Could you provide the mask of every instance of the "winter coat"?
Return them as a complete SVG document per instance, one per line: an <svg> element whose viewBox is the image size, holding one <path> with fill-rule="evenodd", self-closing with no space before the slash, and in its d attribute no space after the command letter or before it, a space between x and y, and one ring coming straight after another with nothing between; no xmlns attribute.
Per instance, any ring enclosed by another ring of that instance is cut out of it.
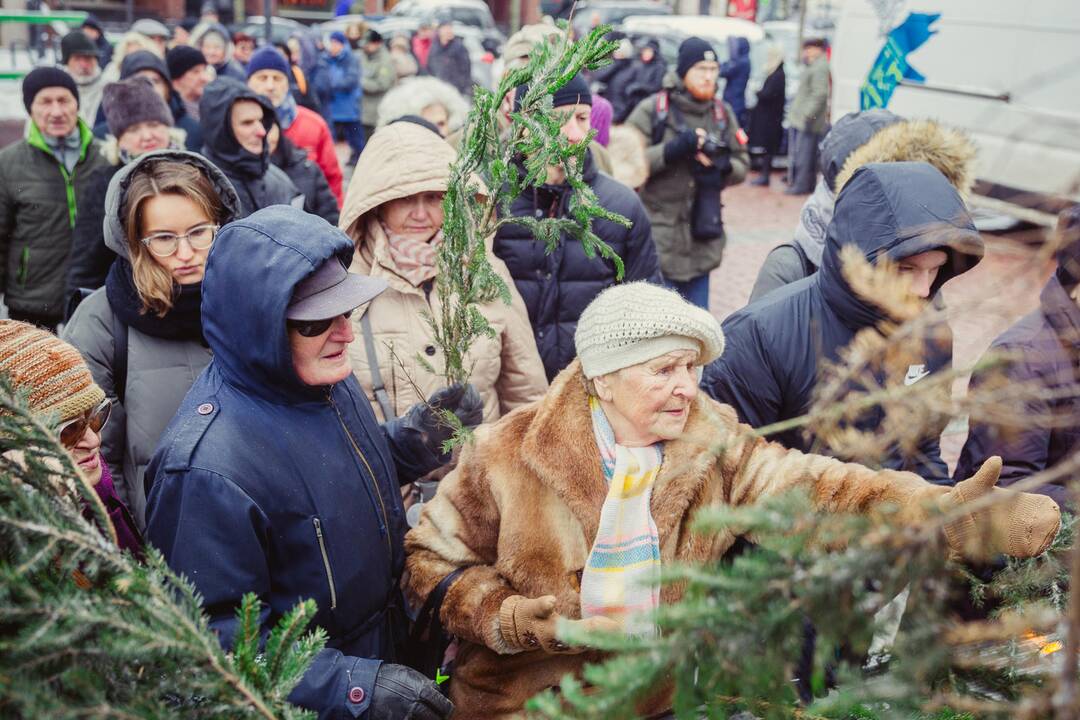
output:
<svg viewBox="0 0 1080 720"><path fill-rule="evenodd" d="M746 108L746 88L751 73L750 48L748 39L744 37L731 36L727 39L729 55L729 59L722 64L720 73L725 82L723 93L723 101L731 107L741 125L747 125Z"/></svg>
<svg viewBox="0 0 1080 720"><path fill-rule="evenodd" d="M616 266L600 256L589 258L580 243L563 233L553 253L547 254L544 241L536 240L529 228L509 223L496 231L494 253L504 261L525 303L548 380L553 379L575 356L574 335L579 317L587 305L603 290L616 282ZM593 220L592 229L624 262L624 282L639 280L662 282L648 214L634 192L596 169L591 153L585 155L583 178L597 196L599 206L630 219L630 228L602 219ZM568 184L526 187L510 206L510 215L517 217L568 217L571 193Z"/></svg>
<svg viewBox="0 0 1080 720"><path fill-rule="evenodd" d="M627 119L627 124L639 131L650 145L645 151L650 170L650 177L640 192L650 219L664 277L673 281L688 281L709 272L720 265L727 235L705 240L695 240L691 233L691 217L696 186L691 171L692 159L668 166L663 157L663 145L678 134L679 116L689 129L703 128L724 141L729 146L732 171L725 180L725 187L742 182L749 166L749 158L744 139L732 110L718 101L697 101L686 92L681 80L670 73L665 80L665 89L668 93L670 108L660 143L652 144L653 127L657 120L657 99L655 95L640 102ZM715 117L722 107L723 119Z"/></svg>
<svg viewBox="0 0 1080 720"><path fill-rule="evenodd" d="M768 155L775 155L779 154L783 137L783 127L784 107L786 99L786 77L782 62L765 80L761 88L757 93L757 102L749 114L749 146L755 149L759 148Z"/></svg>
<svg viewBox="0 0 1080 720"><path fill-rule="evenodd" d="M140 530L146 525L146 492L144 481L147 466L162 435L191 385L211 359L210 351L200 339L183 339L161 336L159 331L125 324L112 304L107 288L101 287L83 301L64 328L63 338L81 352L96 382L113 402L113 414L102 432L102 453L116 473L114 481L118 494L133 514ZM121 210L130 177L147 159L164 157L193 165L211 179L230 216L235 217L239 211L239 201L228 180L220 170L197 154L166 150L148 154L118 169L105 203L104 223L104 243L112 257L131 263ZM116 332L127 332L126 380L122 389L117 387ZM159 323L171 330L169 313ZM127 307L125 315L137 314L140 307Z"/></svg>
<svg viewBox="0 0 1080 720"><path fill-rule="evenodd" d="M471 95L472 82L471 71L471 62L468 51L460 38L454 37L445 45L436 39L432 44L427 62L427 69L430 74L448 83L456 88L461 95L467 97Z"/></svg>
<svg viewBox="0 0 1080 720"><path fill-rule="evenodd" d="M206 87L200 103L200 118L204 131L205 143L202 154L224 172L240 197L241 217L271 205L292 203L301 194L285 172L271 164L268 147L265 141L263 153L257 156L241 147L232 132L230 118L233 103L242 100L258 102L264 109L264 126L270 128L275 116L273 107L265 97L256 93L243 84L229 78L219 78Z"/></svg>
<svg viewBox="0 0 1080 720"><path fill-rule="evenodd" d="M788 122L791 127L800 131L818 135L825 134L829 121L828 105L831 84L828 58L823 55L805 68L800 77L797 91L788 110Z"/></svg>
<svg viewBox="0 0 1080 720"><path fill-rule="evenodd" d="M92 172L78 198L80 210L77 216L73 233L71 259L67 274L65 294L66 302L81 289L95 290L103 286L108 271L117 254L105 244L103 227L106 214L105 199L109 183L123 165L106 164Z"/></svg>
<svg viewBox="0 0 1080 720"><path fill-rule="evenodd" d="M185 131L185 149L192 152L199 152L203 146L203 136L201 124L187 112L177 92L171 92L169 106L174 119L174 126Z"/></svg>
<svg viewBox="0 0 1080 720"><path fill-rule="evenodd" d="M102 72L98 72L94 77L86 80L75 78L75 82L78 88L79 109L78 113L80 118L90 126L94 123L103 98L104 87L109 81Z"/></svg>
<svg viewBox="0 0 1080 720"><path fill-rule="evenodd" d="M242 65L233 58L234 47L229 30L222 23L200 23L192 32L190 44L201 51L203 40L208 34L213 33L218 34L225 44L225 60L213 66L218 78L227 77L246 83L246 73Z"/></svg>
<svg viewBox="0 0 1080 720"><path fill-rule="evenodd" d="M621 123L636 106L627 99L625 91L632 76L636 75L636 64L641 61L628 58L615 58L610 64L594 72L592 76L592 82L603 84L604 88L600 94L612 104L615 123ZM660 60L659 56L654 59L654 63Z"/></svg>
<svg viewBox="0 0 1080 720"><path fill-rule="evenodd" d="M307 108L297 106L297 116L288 128L283 130L283 134L292 144L306 152L309 159L315 162L323 172L339 207L343 197L343 173L335 151L333 138L328 126L321 116Z"/></svg>
<svg viewBox="0 0 1080 720"><path fill-rule="evenodd" d="M354 376L330 386L314 387L303 384L294 372L284 312L296 285L328 260L350 261L353 246L344 235L325 226L324 221L288 208L269 208L223 228L208 258L202 306L203 329L214 357L185 397L149 466L148 542L160 550L171 569L188 577L200 595L211 628L227 649L236 631L236 611L244 594L253 591L263 603L259 626L263 635L302 599L313 599L317 607L310 626L324 628L329 640L288 698L292 703L316 711L322 719L361 719L371 704L375 678L383 661L394 662L393 640L403 638L398 586L404 562L403 539L406 527L399 487L437 468L439 461L422 443L422 434L400 422L379 426Z"/></svg>
<svg viewBox="0 0 1080 720"><path fill-rule="evenodd" d="M992 343L988 352L1006 355L1011 360L1005 368L1005 378L1011 386L1024 387L1026 396L1041 392L1056 395L1052 398L1029 398L1008 409L1017 422L1000 425L973 414L969 421L969 433L953 475L955 480L965 479L985 459L994 455L1002 456L1001 485L1009 485L1066 460L1080 447L1080 426L1074 421L1080 411L1080 309L1056 276L1042 290L1039 308L1018 321ZM1066 477L1033 490L1051 497L1063 507L1071 507ZM1000 373L992 369L977 369L973 374L969 392L974 391Z"/></svg>
<svg viewBox="0 0 1080 720"><path fill-rule="evenodd" d="M578 674L584 664L604 659L600 653L550 654L542 650L520 652L507 646L499 629L501 602L511 596L556 596L556 611L568 619L580 619L580 576L595 540L606 490L580 363L576 360L556 379L545 398L477 431L475 441L463 448L457 468L441 481L438 493L424 506L419 525L406 536L408 578L406 593L419 604L444 577L457 569L465 571L450 585L442 605L443 626L460 640L450 690L457 720L505 720L522 717L524 701L543 690L558 686L565 673ZM894 516L901 523L916 523L928 513L924 505L947 492L910 473L878 471L816 455L806 455L748 434L749 428L739 424L734 410L699 393L692 403L683 437L663 443L663 461L656 478L650 508L658 531L662 566L711 563L723 558L737 540L731 529L704 535L690 531L694 515L704 507L751 505L766 497L802 487L819 511L868 513L892 505L901 511ZM660 692L637 708L642 716L666 709L671 698ZM682 585L673 583L662 586L659 600L667 606L682 598Z"/></svg>
<svg viewBox="0 0 1080 720"><path fill-rule="evenodd" d="M336 225L339 217L339 206L321 169L301 150L293 145L287 137L281 136L276 150L271 157L273 164L284 171L304 198L303 209L307 212L317 215L332 224Z"/></svg>
<svg viewBox="0 0 1080 720"><path fill-rule="evenodd" d="M614 122L623 123L632 110L644 99L660 91L663 86L663 80L667 72L667 66L660 54L658 43L652 42L649 46L654 48L654 58L646 64L639 56L632 63L628 71L616 76L619 87L616 92L619 102L618 112L614 116ZM616 108L613 101L613 113Z"/></svg>
<svg viewBox="0 0 1080 720"><path fill-rule="evenodd" d="M363 104L361 121L365 125L373 127L377 124L379 104L385 95L397 82L397 73L389 51L381 44L372 55L365 54L363 60L363 74L362 78Z"/></svg>
<svg viewBox="0 0 1080 720"><path fill-rule="evenodd" d="M326 110L329 117L334 122L358 122L361 116L360 111L361 95L359 63L351 51L345 48L335 57L326 52L324 58L328 68L327 77L329 94L329 102Z"/></svg>
<svg viewBox="0 0 1080 720"><path fill-rule="evenodd" d="M711 397L733 406L741 420L756 428L805 414L810 408L823 360L835 363L858 332L887 320L884 311L854 292L842 275L840 255L844 245L855 245L872 264L879 256L896 260L930 250L944 250L949 257L931 288L931 296L948 280L973 266L982 256L982 243L960 197L939 172L925 163L881 163L862 167L841 194L828 232L823 264L817 273L771 293L728 317L723 324L727 344L724 355L705 369L701 386ZM940 458L939 429L929 433L914 456L908 457L897 448L881 461L882 467L911 470L923 477L939 481L947 480L947 468ZM908 385L951 365L951 334L947 342L927 337L921 362L909 366L904 380ZM816 440L796 429L774 435L786 447L809 449ZM863 414L855 427L864 431L880 427L885 413L879 405ZM945 244L942 228L948 228L954 245Z"/></svg>
<svg viewBox="0 0 1080 720"><path fill-rule="evenodd" d="M419 68L416 57L412 54L411 50L401 49L392 49L389 51L395 69L396 77L400 80L417 75Z"/></svg>
<svg viewBox="0 0 1080 720"><path fill-rule="evenodd" d="M80 119L81 152L79 160L71 173L58 161L35 124L29 122L27 139L10 144L0 152L0 290L4 295L4 303L10 310L60 321L63 315L66 279L74 227L77 219L77 199L83 192L95 170L106 164L98 141L93 138L90 128Z"/></svg>

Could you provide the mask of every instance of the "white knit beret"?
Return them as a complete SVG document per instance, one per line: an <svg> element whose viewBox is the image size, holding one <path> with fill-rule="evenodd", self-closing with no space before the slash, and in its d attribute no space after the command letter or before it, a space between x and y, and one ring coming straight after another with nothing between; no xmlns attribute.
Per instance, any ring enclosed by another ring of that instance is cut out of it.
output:
<svg viewBox="0 0 1080 720"><path fill-rule="evenodd" d="M587 306L580 317L575 334L575 346L585 377L590 379L651 360L674 350L699 349L698 363L705 365L720 357L724 347L724 340L719 321L708 311L688 303L676 291L642 281L612 286L601 293Z"/></svg>

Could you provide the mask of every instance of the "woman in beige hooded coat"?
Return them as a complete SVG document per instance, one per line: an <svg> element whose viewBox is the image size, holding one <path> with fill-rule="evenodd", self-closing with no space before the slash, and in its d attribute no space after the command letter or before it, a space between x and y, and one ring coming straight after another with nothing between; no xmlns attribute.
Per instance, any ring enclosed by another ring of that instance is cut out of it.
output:
<svg viewBox="0 0 1080 720"><path fill-rule="evenodd" d="M445 385L445 379L430 370L442 369L441 350L436 346L425 314L437 315L441 300L434 286L435 254L441 238L442 202L456 153L440 136L420 125L404 120L379 129L369 140L354 172L344 201L339 226L357 246L351 271L386 279L390 287L351 318L358 341L349 346L354 372L381 420L390 419ZM465 361L472 371L470 380L484 400L484 422L492 422L512 409L541 398L548 386L524 305L504 264L489 251L489 260L510 289L511 305L496 300L479 308L496 333L494 337L482 337L474 341Z"/></svg>

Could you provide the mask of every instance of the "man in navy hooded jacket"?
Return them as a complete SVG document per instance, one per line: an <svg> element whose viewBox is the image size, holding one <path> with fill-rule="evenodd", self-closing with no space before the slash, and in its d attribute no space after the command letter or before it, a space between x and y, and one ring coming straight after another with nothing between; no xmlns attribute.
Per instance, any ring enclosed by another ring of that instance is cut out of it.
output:
<svg viewBox="0 0 1080 720"><path fill-rule="evenodd" d="M385 281L345 272L354 250L350 239L322 219L287 206L276 206L224 226L215 240L207 261L202 303L203 331L214 358L189 391L148 467L149 488L147 540L161 551L171 568L192 580L223 646L230 647L236 627L235 611L245 593L255 592L263 602L262 627L264 634L302 598L318 603L312 626L324 627L330 639L288 699L323 718L443 720L452 707L425 676L395 662L395 641L403 637L399 582L403 568L405 517L399 488L448 461L439 448L450 432L430 406L417 405L400 419L379 426L349 364L347 346L353 339L348 313L385 289ZM475 389L458 385L434 393L428 403L453 411L466 426L479 424L483 406Z"/></svg>
<svg viewBox="0 0 1080 720"><path fill-rule="evenodd" d="M712 397L735 408L741 420L756 428L802 415L809 411L822 360L834 362L859 331L889 319L879 306L854 292L841 273L841 248L854 244L871 264L886 256L911 277L911 291L928 302L946 281L974 266L982 256L982 243L957 191L936 168L926 163L904 162L866 165L857 172L840 193L827 233L821 269L815 274L776 290L732 315L722 324L727 344L724 355L705 369L701 387ZM941 458L938 433L929 431L915 454L907 456L896 447L878 463L884 468L911 471L932 482L948 483L948 470ZM903 381L908 385L951 365L951 348L930 337L925 343L924 362L910 365ZM786 447L809 451L816 441L798 428L773 436ZM879 406L862 415L858 427L863 430L879 426L885 414ZM851 458L864 463L874 459Z"/></svg>

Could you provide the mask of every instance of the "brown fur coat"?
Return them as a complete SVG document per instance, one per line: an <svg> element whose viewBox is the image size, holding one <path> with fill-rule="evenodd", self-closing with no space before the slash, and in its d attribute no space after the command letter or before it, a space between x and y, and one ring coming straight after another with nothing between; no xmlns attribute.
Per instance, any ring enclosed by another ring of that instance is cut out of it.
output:
<svg viewBox="0 0 1080 720"><path fill-rule="evenodd" d="M579 362L575 361L558 376L543 400L517 409L493 425L483 427L425 510L420 523L406 538L409 595L413 600L425 598L440 580L458 567L467 568L449 589L441 610L445 627L462 641L450 689L458 719L516 717L529 697L559 683L561 676L597 658L597 654L555 655L541 651L513 652L499 632L499 610L504 598L518 594L528 597L557 596L557 611L567 618L580 619L579 579L597 531L606 489ZM806 455L746 434L749 428L738 424L734 410L699 393L692 407L683 438L665 443L663 462L653 492L651 510L660 535L662 563L703 562L723 557L736 539L729 531L710 536L690 534L689 525L699 507L725 503L739 506L798 486L806 489L821 510L867 514L885 502L897 507L900 523L925 517L924 503L949 489L930 485L914 474L870 469L821 456ZM662 589L662 603L677 601L679 589L668 585Z"/></svg>

